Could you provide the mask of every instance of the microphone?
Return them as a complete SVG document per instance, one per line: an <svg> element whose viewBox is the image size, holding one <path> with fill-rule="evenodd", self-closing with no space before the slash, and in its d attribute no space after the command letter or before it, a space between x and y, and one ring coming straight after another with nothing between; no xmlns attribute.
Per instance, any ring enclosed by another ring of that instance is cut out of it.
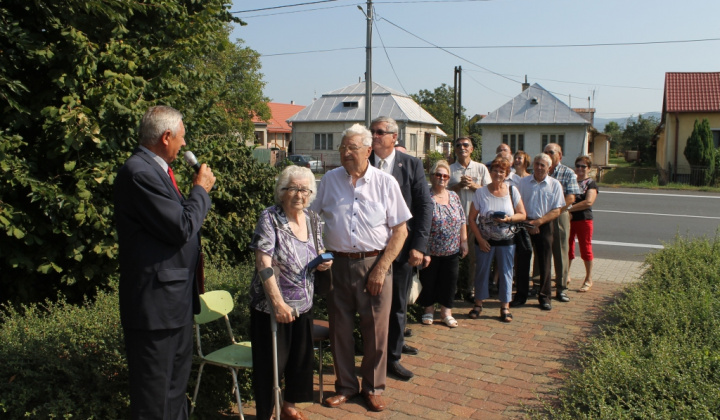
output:
<svg viewBox="0 0 720 420"><path fill-rule="evenodd" d="M194 153L188 150L184 154L184 158L187 164L189 165L194 169L196 173L198 173L201 167L201 165L198 161ZM215 183L211 189L216 191L217 187L217 183Z"/></svg>
<svg viewBox="0 0 720 420"><path fill-rule="evenodd" d="M198 173L201 167L201 166L193 152L187 150L184 154L184 158L187 164L191 166L195 171L197 173Z"/></svg>

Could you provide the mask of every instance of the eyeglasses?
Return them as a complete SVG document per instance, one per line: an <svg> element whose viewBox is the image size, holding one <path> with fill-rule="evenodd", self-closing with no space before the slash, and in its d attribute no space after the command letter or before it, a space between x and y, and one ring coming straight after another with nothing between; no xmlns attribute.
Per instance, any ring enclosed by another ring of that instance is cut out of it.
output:
<svg viewBox="0 0 720 420"><path fill-rule="evenodd" d="M351 151L352 152L356 152L362 148L363 146L352 145L348 146L344 145L340 145L338 148L338 150L342 153L347 150Z"/></svg>
<svg viewBox="0 0 720 420"><path fill-rule="evenodd" d="M445 180L449 179L449 175L448 174L438 173L434 173L434 175L436 178Z"/></svg>
<svg viewBox="0 0 720 420"><path fill-rule="evenodd" d="M454 146L457 148L469 148L471 145L471 143L458 143Z"/></svg>
<svg viewBox="0 0 720 420"><path fill-rule="evenodd" d="M506 171L505 170L497 169L491 169L491 171L489 172L499 175L505 175L506 173Z"/></svg>
<svg viewBox="0 0 720 420"><path fill-rule="evenodd" d="M589 166L580 164L575 164L576 169L577 168L581 168L585 169Z"/></svg>
<svg viewBox="0 0 720 420"><path fill-rule="evenodd" d="M383 136L387 134L394 134L394 132L387 131L381 130L377 129L379 130L370 130L371 134L374 135Z"/></svg>
<svg viewBox="0 0 720 420"><path fill-rule="evenodd" d="M298 194L302 197L306 197L310 195L312 192L312 190L304 188L291 187L281 188L282 191L286 191L293 195L298 195Z"/></svg>
<svg viewBox="0 0 720 420"><path fill-rule="evenodd" d="M549 155L553 155L557 152L554 150L547 150L549 151L545 151L544 153Z"/></svg>

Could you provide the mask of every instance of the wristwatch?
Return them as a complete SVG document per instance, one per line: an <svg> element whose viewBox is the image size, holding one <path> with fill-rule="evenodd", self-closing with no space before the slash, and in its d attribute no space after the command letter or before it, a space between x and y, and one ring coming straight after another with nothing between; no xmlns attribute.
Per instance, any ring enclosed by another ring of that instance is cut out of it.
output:
<svg viewBox="0 0 720 420"><path fill-rule="evenodd" d="M567 206L566 210L569 212L569 211L573 206L573 204L571 204Z"/></svg>

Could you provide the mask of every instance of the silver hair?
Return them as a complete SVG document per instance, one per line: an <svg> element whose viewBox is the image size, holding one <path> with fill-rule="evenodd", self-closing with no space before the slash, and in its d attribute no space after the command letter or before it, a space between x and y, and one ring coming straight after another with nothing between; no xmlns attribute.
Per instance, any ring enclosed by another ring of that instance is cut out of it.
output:
<svg viewBox="0 0 720 420"><path fill-rule="evenodd" d="M173 136L174 136L181 123L183 116L179 111L171 107L162 105L152 107L148 109L142 118L139 130L140 144L144 146L153 146L157 144L165 131L170 130Z"/></svg>
<svg viewBox="0 0 720 420"><path fill-rule="evenodd" d="M288 192L283 190L291 181L293 179L305 179L308 181L311 192L307 199L306 207L313 201L316 196L316 189L317 191L315 176L309 168L295 165L290 165L281 172L276 182L274 198L277 205L281 205L283 196Z"/></svg>
<svg viewBox="0 0 720 420"><path fill-rule="evenodd" d="M356 136L360 136L362 141L363 146L369 147L372 146L372 137L371 133L368 128L360 124L356 123L342 132L342 139Z"/></svg>
<svg viewBox="0 0 720 420"><path fill-rule="evenodd" d="M387 132L396 133L398 133L398 124L393 118L385 116L381 116L376 118L371 122L371 126L375 124L376 123L382 123L382 122L386 123L386 126Z"/></svg>
<svg viewBox="0 0 720 420"><path fill-rule="evenodd" d="M538 160L544 160L548 167L552 166L552 161L551 157L547 154L543 153L540 153L534 157L533 162L537 161Z"/></svg>

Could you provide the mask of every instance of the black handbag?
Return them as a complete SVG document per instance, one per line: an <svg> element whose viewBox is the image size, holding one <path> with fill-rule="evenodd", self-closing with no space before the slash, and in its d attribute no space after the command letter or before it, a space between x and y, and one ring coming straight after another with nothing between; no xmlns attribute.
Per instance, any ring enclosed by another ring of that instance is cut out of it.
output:
<svg viewBox="0 0 720 420"><path fill-rule="evenodd" d="M516 251L524 252L528 252L532 251L532 245L530 235L524 226L518 224L513 225L513 230L515 234L513 238L516 246ZM512 202L513 185L510 185L509 188L510 189L511 201Z"/></svg>
<svg viewBox="0 0 720 420"><path fill-rule="evenodd" d="M314 274L315 293L325 297L332 289L332 270L318 271L320 270L315 269ZM317 225L316 225L318 216L313 212L309 212L310 223L310 227L312 234L316 251L318 255L323 251L319 249L317 234Z"/></svg>

